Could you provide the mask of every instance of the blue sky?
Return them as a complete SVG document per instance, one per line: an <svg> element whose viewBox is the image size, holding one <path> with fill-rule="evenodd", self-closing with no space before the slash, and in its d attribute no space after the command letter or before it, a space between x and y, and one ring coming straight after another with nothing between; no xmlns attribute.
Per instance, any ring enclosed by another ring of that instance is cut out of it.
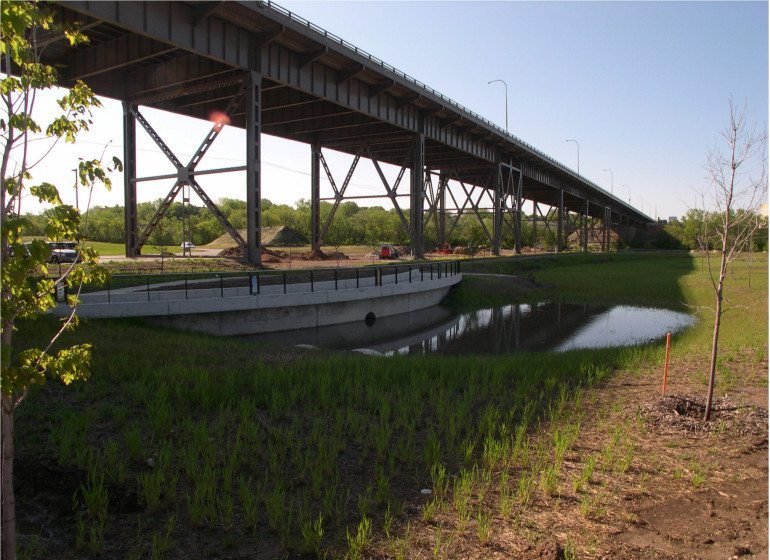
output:
<svg viewBox="0 0 770 560"><path fill-rule="evenodd" d="M763 2L549 2L286 2L282 5L393 65L502 126L505 122L503 86L486 82L500 78L508 83L510 132L562 162L576 168L576 148L567 138L580 141L580 172L609 190L611 181L607 168L614 172L614 193L633 204L662 217L682 214L695 203L695 190L704 186L704 157L727 122L729 95L741 104L746 100L750 117L766 129L768 109L768 4ZM309 147L265 137L263 195L271 200L290 203L309 196ZM120 105L108 100L88 141L54 156L44 173L62 178L76 156L92 157L100 152L99 144L114 138L115 154L120 156ZM208 128L208 124L147 110L148 119L159 127L170 145L180 153L191 154ZM207 168L242 162L244 133L229 129L209 152ZM245 197L243 173L200 181L213 198L225 196ZM140 137L140 176L168 170L148 138ZM370 165L355 174L353 188L368 195L382 188ZM140 201L163 196L171 185L141 185ZM97 193L94 200L100 204L122 203L120 186L111 194ZM330 157L335 174L345 176L347 156Z"/></svg>

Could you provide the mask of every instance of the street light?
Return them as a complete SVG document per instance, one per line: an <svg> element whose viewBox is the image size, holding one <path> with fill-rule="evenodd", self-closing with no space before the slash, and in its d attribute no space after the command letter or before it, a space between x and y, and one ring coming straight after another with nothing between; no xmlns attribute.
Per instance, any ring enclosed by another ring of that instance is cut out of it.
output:
<svg viewBox="0 0 770 560"><path fill-rule="evenodd" d="M643 196L639 195L634 197L640 199L641 203L641 205L640 207L642 212L644 212L644 203Z"/></svg>
<svg viewBox="0 0 770 560"><path fill-rule="evenodd" d="M71 169L74 173L74 180L75 200L76 208L79 212L79 207L78 184L78 168ZM77 161L83 161L83 157L79 157Z"/></svg>
<svg viewBox="0 0 770 560"><path fill-rule="evenodd" d="M576 144L577 148L577 170L578 176L580 173L580 146L578 141L573 139L567 139L566 142L573 142Z"/></svg>
<svg viewBox="0 0 770 560"><path fill-rule="evenodd" d="M614 194L614 174L612 170L610 169L605 169L602 171L607 172L609 172L611 175L611 194Z"/></svg>
<svg viewBox="0 0 770 560"><path fill-rule="evenodd" d="M488 85L498 82L503 84L505 88L505 122L506 134L508 131L508 97L507 84L504 80L500 79L494 79L496 80L488 81Z"/></svg>
<svg viewBox="0 0 770 560"><path fill-rule="evenodd" d="M631 202L631 190L629 185L625 184L623 186L627 188L628 192L628 193L629 199L628 197L629 205Z"/></svg>

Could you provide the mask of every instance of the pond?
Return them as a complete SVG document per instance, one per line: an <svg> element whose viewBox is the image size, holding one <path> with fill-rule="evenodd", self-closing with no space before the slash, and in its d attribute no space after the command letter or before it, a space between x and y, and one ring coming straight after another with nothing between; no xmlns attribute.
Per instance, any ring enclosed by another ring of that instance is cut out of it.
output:
<svg viewBox="0 0 770 560"><path fill-rule="evenodd" d="M385 355L460 354L496 354L520 351L563 351L582 348L600 348L642 344L664 336L668 332L678 332L694 324L695 320L688 314L665 309L624 306L601 307L550 302L535 304L514 304L459 313L447 307L439 306L412 313L376 319L373 323L363 321L325 327L247 336L251 339L290 345L298 345Z"/></svg>

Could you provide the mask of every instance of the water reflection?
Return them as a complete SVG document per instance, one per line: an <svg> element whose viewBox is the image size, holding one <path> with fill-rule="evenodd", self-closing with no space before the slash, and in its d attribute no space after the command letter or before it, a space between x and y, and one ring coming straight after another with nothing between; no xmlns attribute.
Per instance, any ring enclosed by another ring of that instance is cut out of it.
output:
<svg viewBox="0 0 770 560"><path fill-rule="evenodd" d="M260 335L249 337L258 340L297 345L307 345L340 350L366 349L368 353L412 355L431 354L496 354L520 351L562 351L579 348L595 348L641 344L692 325L695 321L687 314L661 309L624 306L600 307L549 302L542 302L535 305L513 304L459 314L440 306L413 313L377 319L370 327L362 322Z"/></svg>

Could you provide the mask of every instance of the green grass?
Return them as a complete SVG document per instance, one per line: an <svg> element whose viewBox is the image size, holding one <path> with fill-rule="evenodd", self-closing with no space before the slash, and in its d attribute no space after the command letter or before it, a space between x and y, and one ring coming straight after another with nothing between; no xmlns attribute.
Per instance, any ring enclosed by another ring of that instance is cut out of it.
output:
<svg viewBox="0 0 770 560"><path fill-rule="evenodd" d="M584 393L619 369L631 369L660 358L660 345L635 348L489 356L377 358L321 352L314 353L158 328L137 320L90 320L63 336L63 344L86 340L95 344L91 380L65 389L53 384L34 390L17 415L17 477L25 477L26 466L44 463L73 480L56 494L33 496L55 510L66 541L35 541L38 557L57 557L77 542L86 550L112 557L125 542L134 557L185 557L182 527L196 532L196 545L213 557L231 554L226 543L236 541L245 549L266 548L276 555L324 550L334 557L365 558L379 539L387 539L399 558L409 547L406 507L433 519L449 510L482 544L496 536L489 518L501 510L521 515L540 494L557 495L567 487L560 481L560 468L579 426L569 407L580 407ZM575 301L634 303L690 309L710 303L708 276L700 272L698 259L687 254L567 255L564 261L547 257L477 261L465 265L485 272L531 274L534 281L551 286L545 295ZM767 257L754 265L749 289L747 264L742 260L728 279L728 296L738 307L725 316L723 348L737 357L748 351L763 360L767 353ZM515 288L501 294L500 279L477 277L454 293L457 306L529 297ZM709 327L707 319L677 338L677 352L703 353L708 347ZM50 317L22 325L16 339L23 345L41 345L58 324ZM510 476L503 504L494 503L492 472ZM584 494L585 516L602 518L602 504ZM589 488L595 462L582 473L581 489ZM418 493L425 486L435 488L430 503ZM20 532L35 533L20 515ZM23 505L34 497L22 493L16 500ZM551 432L536 429L550 420Z"/></svg>

